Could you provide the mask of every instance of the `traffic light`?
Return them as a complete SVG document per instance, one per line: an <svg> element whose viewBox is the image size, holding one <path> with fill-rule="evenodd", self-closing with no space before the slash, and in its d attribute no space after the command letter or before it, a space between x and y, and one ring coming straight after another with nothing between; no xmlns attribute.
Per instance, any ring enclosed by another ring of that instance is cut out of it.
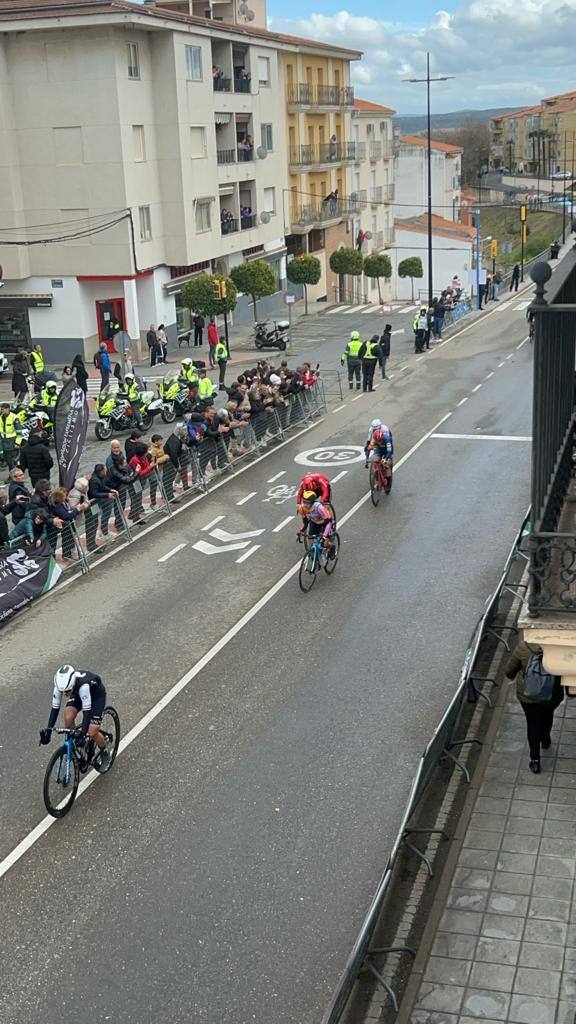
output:
<svg viewBox="0 0 576 1024"><path fill-rule="evenodd" d="M492 239L491 244L491 255L492 259L496 259L498 255L498 240L496 239Z"/></svg>
<svg viewBox="0 0 576 1024"><path fill-rule="evenodd" d="M523 224L526 220L526 207L523 203L520 207L520 220Z"/></svg>
<svg viewBox="0 0 576 1024"><path fill-rule="evenodd" d="M219 283L220 283L220 299L225 300L227 296L227 288L226 281L225 279L221 279Z"/></svg>
<svg viewBox="0 0 576 1024"><path fill-rule="evenodd" d="M213 294L214 298L219 301L221 300L221 283L219 280L215 280L212 282Z"/></svg>

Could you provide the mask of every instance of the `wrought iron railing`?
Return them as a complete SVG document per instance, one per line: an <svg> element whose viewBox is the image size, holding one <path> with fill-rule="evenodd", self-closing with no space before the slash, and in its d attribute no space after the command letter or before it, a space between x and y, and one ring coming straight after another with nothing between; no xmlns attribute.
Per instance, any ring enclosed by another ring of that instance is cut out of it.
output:
<svg viewBox="0 0 576 1024"><path fill-rule="evenodd" d="M213 87L214 91L231 92L231 79L219 76L213 78Z"/></svg>
<svg viewBox="0 0 576 1024"><path fill-rule="evenodd" d="M237 157L236 150L232 148L233 149L217 149L217 164L226 164L235 163Z"/></svg>
<svg viewBox="0 0 576 1024"><path fill-rule="evenodd" d="M382 158L382 143L379 141L371 141L369 144L369 158L371 161L378 160Z"/></svg>
<svg viewBox="0 0 576 1024"><path fill-rule="evenodd" d="M225 235L239 231L238 219L231 217L233 218L221 219L221 234Z"/></svg>
<svg viewBox="0 0 576 1024"><path fill-rule="evenodd" d="M371 203L381 203L383 200L383 188L380 186L371 188L370 197Z"/></svg>
<svg viewBox="0 0 576 1024"><path fill-rule="evenodd" d="M306 166L318 164L351 162L364 159L366 150L366 143L331 141L326 143L291 146L289 150L289 163L293 166Z"/></svg>
<svg viewBox="0 0 576 1024"><path fill-rule="evenodd" d="M330 200L319 203L292 207L291 222L293 226L304 227L316 225L320 227L327 221L352 216L360 212L360 205L358 199L346 199L342 200Z"/></svg>
<svg viewBox="0 0 576 1024"><path fill-rule="evenodd" d="M354 89L350 87L341 87L334 85L320 85L314 86L308 83L289 83L286 88L286 96L288 104L306 106L352 106L354 102Z"/></svg>

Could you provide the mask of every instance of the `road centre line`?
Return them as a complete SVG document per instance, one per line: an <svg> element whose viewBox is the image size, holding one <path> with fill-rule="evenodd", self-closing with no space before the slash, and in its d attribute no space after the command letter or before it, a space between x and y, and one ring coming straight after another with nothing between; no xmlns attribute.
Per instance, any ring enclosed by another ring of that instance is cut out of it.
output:
<svg viewBox="0 0 576 1024"><path fill-rule="evenodd" d="M505 365L505 361L503 361L499 363L497 368L501 368Z"/></svg>
<svg viewBox="0 0 576 1024"><path fill-rule="evenodd" d="M481 383L477 385L472 389L472 393L476 393L482 386L482 384Z"/></svg>
<svg viewBox="0 0 576 1024"><path fill-rule="evenodd" d="M453 439L500 441L510 441L531 442L531 436L502 435L476 434L460 434L436 433L431 435L432 439L440 438L441 439Z"/></svg>
<svg viewBox="0 0 576 1024"><path fill-rule="evenodd" d="M523 346L529 339L529 337L525 337L522 342L519 343L516 347L517 351L518 350L523 347Z"/></svg>
<svg viewBox="0 0 576 1024"><path fill-rule="evenodd" d="M272 533L278 533L295 518L292 514L280 522L277 526L273 528Z"/></svg>
<svg viewBox="0 0 576 1024"><path fill-rule="evenodd" d="M467 395L466 397L462 398L457 404L458 407L462 406L464 404L469 400Z"/></svg>
<svg viewBox="0 0 576 1024"><path fill-rule="evenodd" d="M485 380L489 380L490 379L495 375L495 371L491 371L486 375Z"/></svg>
<svg viewBox="0 0 576 1024"><path fill-rule="evenodd" d="M272 483L279 479L286 474L287 471L283 470L274 475L273 477L267 480L267 483L271 484Z"/></svg>
<svg viewBox="0 0 576 1024"><path fill-rule="evenodd" d="M201 528L203 532L204 531L208 531L214 526L225 518L225 515L219 515L216 517L207 524Z"/></svg>
<svg viewBox="0 0 576 1024"><path fill-rule="evenodd" d="M187 542L179 544L166 554L157 560L160 563L165 562L175 554L187 546Z"/></svg>
<svg viewBox="0 0 576 1024"><path fill-rule="evenodd" d="M406 364L398 369L398 372L401 372L407 369L408 368L408 364Z"/></svg>
<svg viewBox="0 0 576 1024"><path fill-rule="evenodd" d="M356 401L363 397L365 393L366 392L362 392L356 396L352 399L352 401Z"/></svg>
<svg viewBox="0 0 576 1024"><path fill-rule="evenodd" d="M248 559L253 554L259 549L260 545L256 544L251 547L242 555L236 559L236 563L241 563Z"/></svg>
<svg viewBox="0 0 576 1024"><path fill-rule="evenodd" d="M506 356L506 360L508 360L512 358L514 353L511 353Z"/></svg>
<svg viewBox="0 0 576 1024"><path fill-rule="evenodd" d="M117 756L122 754L159 715L242 630L279 592L299 571L301 560L300 557L269 590L260 598L240 618L164 695L121 740ZM0 863L0 879L4 876L38 841L58 820L47 814L14 848ZM396 473L431 436L437 432L439 427L451 417L453 413L449 412L418 440L406 454L399 459L395 466ZM371 498L371 492L367 491L339 521L339 529L355 515ZM92 772L81 781L78 791L78 798L99 778L98 772ZM308 431L309 427L300 433Z"/></svg>
<svg viewBox="0 0 576 1024"><path fill-rule="evenodd" d="M347 403L344 403L332 410L333 415L334 414L340 411L344 408L345 408ZM276 478L272 478L272 480L268 481L269 483Z"/></svg>
<svg viewBox="0 0 576 1024"><path fill-rule="evenodd" d="M423 355L421 355L417 357L415 361L417 362L421 361L426 357Z"/></svg>
<svg viewBox="0 0 576 1024"><path fill-rule="evenodd" d="M342 470L336 477L332 478L331 483L334 484L344 477L348 472L348 470Z"/></svg>
<svg viewBox="0 0 576 1024"><path fill-rule="evenodd" d="M238 501L236 503L237 506L241 506L245 504L252 498L256 496L257 492L249 492L245 497Z"/></svg>

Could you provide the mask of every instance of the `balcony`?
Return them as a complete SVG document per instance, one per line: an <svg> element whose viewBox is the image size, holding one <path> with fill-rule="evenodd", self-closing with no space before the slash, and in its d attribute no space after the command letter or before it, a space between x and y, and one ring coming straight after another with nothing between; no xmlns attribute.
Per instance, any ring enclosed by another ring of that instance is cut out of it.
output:
<svg viewBox="0 0 576 1024"><path fill-rule="evenodd" d="M301 168L316 165L325 165L347 163L363 159L365 154L365 143L343 142L334 141L326 143L291 146L289 150L289 162L292 167Z"/></svg>
<svg viewBox="0 0 576 1024"><path fill-rule="evenodd" d="M369 144L369 159L372 161L380 160L382 157L382 143L379 141L371 141Z"/></svg>
<svg viewBox="0 0 576 1024"><path fill-rule="evenodd" d="M239 228L238 220L232 216L227 217L221 216L221 232L222 236L237 232L238 232Z"/></svg>
<svg viewBox="0 0 576 1024"><path fill-rule="evenodd" d="M381 204L383 201L383 187L379 186L380 187L372 187L370 191L370 202L373 204Z"/></svg>
<svg viewBox="0 0 576 1024"><path fill-rule="evenodd" d="M293 207L291 217L291 225L294 230L301 230L305 228L321 228L326 226L327 222L336 221L358 214L361 210L359 199L350 197L350 199L324 201L320 203Z"/></svg>
<svg viewBox="0 0 576 1024"><path fill-rule="evenodd" d="M236 162L237 158L237 150L233 148L231 149L217 149L217 164L231 164Z"/></svg>
<svg viewBox="0 0 576 1024"><path fill-rule="evenodd" d="M213 87L214 91L221 92L231 92L231 79L222 76L214 74L213 77Z"/></svg>
<svg viewBox="0 0 576 1024"><path fill-rule="evenodd" d="M386 203L390 203L394 201L395 197L395 184L388 184L383 186L382 187L382 202Z"/></svg>
<svg viewBox="0 0 576 1024"><path fill-rule="evenodd" d="M291 83L287 85L286 98L288 105L313 107L331 107L352 106L354 102L354 89L350 87L340 87L333 85L320 85L314 86L307 83Z"/></svg>
<svg viewBox="0 0 576 1024"><path fill-rule="evenodd" d="M246 75L235 76L234 81L234 92L248 94L251 92L251 78L248 72Z"/></svg>
<svg viewBox="0 0 576 1024"><path fill-rule="evenodd" d="M384 234L383 230L378 230L373 237L373 245L375 249L379 251L384 248Z"/></svg>
<svg viewBox="0 0 576 1024"><path fill-rule="evenodd" d="M239 145L237 151L237 156L238 162L245 162L254 160L254 148L241 145Z"/></svg>
<svg viewBox="0 0 576 1024"><path fill-rule="evenodd" d="M249 214L241 214L241 221L240 225L242 230L247 230L256 227L257 223L257 216L251 213Z"/></svg>

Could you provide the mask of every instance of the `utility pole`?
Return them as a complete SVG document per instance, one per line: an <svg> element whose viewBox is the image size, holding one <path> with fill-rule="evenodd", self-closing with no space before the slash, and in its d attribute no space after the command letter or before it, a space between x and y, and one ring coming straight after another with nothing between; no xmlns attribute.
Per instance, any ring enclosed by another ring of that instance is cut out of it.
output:
<svg viewBox="0 0 576 1024"><path fill-rule="evenodd" d="M520 207L521 242L521 266L520 281L524 282L524 250L526 239L526 207L523 203Z"/></svg>
<svg viewBox="0 0 576 1024"><path fill-rule="evenodd" d="M562 200L563 198L562 207L562 242L565 243L566 235L566 189L565 178L564 180L563 191ZM567 162L567 133L565 130L564 135L563 171L566 172Z"/></svg>
<svg viewBox="0 0 576 1024"><path fill-rule="evenodd" d="M427 52L426 68L427 66L426 78L414 78L403 80L415 84L426 83L427 91L427 237L428 267L428 304L431 305L434 296L433 287L433 232L432 209L432 159L431 136L431 98L430 89L431 83L446 81L455 76L441 76L434 78L430 78L430 53Z"/></svg>
<svg viewBox="0 0 576 1024"><path fill-rule="evenodd" d="M481 208L479 204L476 211L476 282L477 304L477 309L481 309L480 279L481 261Z"/></svg>

